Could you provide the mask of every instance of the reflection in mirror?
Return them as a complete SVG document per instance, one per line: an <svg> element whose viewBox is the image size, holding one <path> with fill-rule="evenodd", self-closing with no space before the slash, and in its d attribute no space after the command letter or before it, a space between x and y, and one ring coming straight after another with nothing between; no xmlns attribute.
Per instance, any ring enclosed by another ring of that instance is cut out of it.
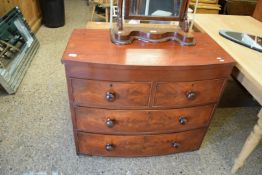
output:
<svg viewBox="0 0 262 175"><path fill-rule="evenodd" d="M261 52L262 52L262 37L258 36L256 36L249 34L237 32L224 30L220 30L219 33L222 36L232 41L247 47L254 50Z"/></svg>
<svg viewBox="0 0 262 175"><path fill-rule="evenodd" d="M132 0L130 1L129 2L129 16L149 16L162 17L162 16L169 17L167 16L174 17L178 17L180 16L180 12L182 1L180 0L136 0Z"/></svg>
<svg viewBox="0 0 262 175"><path fill-rule="evenodd" d="M32 41L32 38L28 32L24 32L23 29L23 25L21 19L15 19L15 20L0 26L0 32L1 30L0 39L0 68L7 68L8 65L17 57L24 51L26 47L29 47Z"/></svg>

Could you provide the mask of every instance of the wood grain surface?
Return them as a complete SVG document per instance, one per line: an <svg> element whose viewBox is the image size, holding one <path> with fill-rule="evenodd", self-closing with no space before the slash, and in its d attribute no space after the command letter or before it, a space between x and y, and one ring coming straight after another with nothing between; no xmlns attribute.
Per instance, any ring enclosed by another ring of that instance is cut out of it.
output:
<svg viewBox="0 0 262 175"><path fill-rule="evenodd" d="M162 155L180 152L197 150L200 146L220 96L225 86L226 79L230 74L234 65L234 60L215 42L205 34L196 34L197 45L190 47L181 46L173 42L168 42L155 44L136 41L132 45L119 46L111 43L108 30L90 30L80 29L74 31L65 50L62 61L65 65L71 113L77 153L82 154L104 156L118 156L125 157Z"/></svg>
<svg viewBox="0 0 262 175"><path fill-rule="evenodd" d="M223 79L218 79L214 80L197 81L193 82L177 82L173 83L169 82L163 82L157 83L156 88L156 92L154 98L154 102L153 106L156 107L178 107L193 106L206 104L211 103L216 103L219 99L225 80ZM193 93L194 97L189 98L189 93Z"/></svg>
<svg viewBox="0 0 262 175"><path fill-rule="evenodd" d="M262 22L262 0L258 0L256 6L255 11L254 9L253 17L258 20Z"/></svg>
<svg viewBox="0 0 262 175"><path fill-rule="evenodd" d="M108 110L92 108L78 107L75 108L76 118L76 129L79 131L89 132L92 133L130 135L152 134L169 133L189 130L208 126L210 118L214 108L214 105L206 105L208 106L203 106L191 108L186 108L166 110ZM111 127L106 124L108 120L114 123Z"/></svg>
<svg viewBox="0 0 262 175"><path fill-rule="evenodd" d="M76 29L72 34L63 56L62 62L67 63L71 61L84 63L85 62L95 64L124 66L125 69L131 67L141 66L146 67L150 66L153 67L174 66L181 67L200 66L207 65L234 64L234 60L215 42L206 34L198 33L194 34L197 43L196 46L181 46L174 42L154 43L146 43L139 41L135 41L133 44L120 46L110 42L110 35L109 30ZM216 58L222 58L224 62L222 62Z"/></svg>
<svg viewBox="0 0 262 175"><path fill-rule="evenodd" d="M141 82L150 81L191 81L211 79L226 78L230 75L234 64L205 65L199 66L168 66L170 65L158 67L156 63L156 67L147 66L131 67L123 68L126 66L121 65L117 66L113 66L106 64L95 64L89 63L83 62L85 63L77 62L77 63L70 61L71 62L66 64L66 71L69 77L74 78L90 79L110 81L143 81ZM166 75L168 71L168 76Z"/></svg>
<svg viewBox="0 0 262 175"><path fill-rule="evenodd" d="M100 81L89 80L77 79L72 79L72 87L74 99L75 104L81 106L97 107L104 108L119 108L123 107L128 108L146 106L148 106L151 89L151 83L146 82L142 83L137 82L137 83L114 82ZM115 98L113 101L108 101L106 98L106 93L110 92L114 94Z"/></svg>
<svg viewBox="0 0 262 175"><path fill-rule="evenodd" d="M144 156L148 156L168 154L176 153L180 152L197 150L199 148L206 131L206 127L201 129L199 129L178 133L169 134L153 135L132 136L110 135L106 135L94 134L79 132L77 134L79 150L79 154L83 154L101 156L119 156L123 157ZM107 151L105 148L106 144L112 144L112 151ZM173 143L177 143L177 147L173 147Z"/></svg>

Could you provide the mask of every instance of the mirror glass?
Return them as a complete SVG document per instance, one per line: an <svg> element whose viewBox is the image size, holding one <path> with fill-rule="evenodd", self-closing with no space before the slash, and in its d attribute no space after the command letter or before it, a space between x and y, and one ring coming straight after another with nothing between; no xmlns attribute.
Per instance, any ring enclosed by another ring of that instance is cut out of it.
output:
<svg viewBox="0 0 262 175"><path fill-rule="evenodd" d="M183 1L181 0L129 0L129 16L139 16L158 17L178 17L180 16L180 12L181 6Z"/></svg>
<svg viewBox="0 0 262 175"><path fill-rule="evenodd" d="M220 29L219 34L228 39L232 41L245 46L252 49L256 50L260 52L262 52L262 37L258 36L251 35L249 34L236 32L230 31L221 30Z"/></svg>

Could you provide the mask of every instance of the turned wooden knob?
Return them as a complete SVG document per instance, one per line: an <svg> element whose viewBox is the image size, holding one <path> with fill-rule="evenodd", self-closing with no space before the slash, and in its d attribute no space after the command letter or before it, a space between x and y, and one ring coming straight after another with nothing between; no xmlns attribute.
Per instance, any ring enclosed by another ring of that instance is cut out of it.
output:
<svg viewBox="0 0 262 175"><path fill-rule="evenodd" d="M171 146L172 144L172 147L177 148L181 145L177 142L172 142Z"/></svg>
<svg viewBox="0 0 262 175"><path fill-rule="evenodd" d="M179 119L179 123L182 125L185 125L187 123L187 119L183 116L182 115Z"/></svg>
<svg viewBox="0 0 262 175"><path fill-rule="evenodd" d="M108 102L113 102L116 98L116 94L113 92L106 92L106 98Z"/></svg>
<svg viewBox="0 0 262 175"><path fill-rule="evenodd" d="M189 90L186 94L187 99L192 100L196 98L196 92L190 91Z"/></svg>
<svg viewBox="0 0 262 175"><path fill-rule="evenodd" d="M109 128L111 128L115 125L115 121L111 119L107 119L105 123L107 124L105 125Z"/></svg>
<svg viewBox="0 0 262 175"><path fill-rule="evenodd" d="M106 151L113 151L114 149L114 148L113 144L106 144L105 147Z"/></svg>

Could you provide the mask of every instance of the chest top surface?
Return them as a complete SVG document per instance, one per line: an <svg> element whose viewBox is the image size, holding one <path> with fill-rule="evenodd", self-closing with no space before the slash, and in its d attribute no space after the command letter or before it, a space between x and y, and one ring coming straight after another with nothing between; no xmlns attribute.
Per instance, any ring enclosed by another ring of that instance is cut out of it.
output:
<svg viewBox="0 0 262 175"><path fill-rule="evenodd" d="M124 66L137 66L160 67L170 67L196 66L216 65L225 64L234 64L234 61L231 56L224 51L219 45L206 34L200 33L194 33L197 44L194 46L181 46L176 43L171 41L162 43L147 43L139 41L134 41L134 43L129 45L116 45L111 43L109 30L81 29L77 29L73 31L63 55L62 62L66 64L76 62L83 63L111 65Z"/></svg>

